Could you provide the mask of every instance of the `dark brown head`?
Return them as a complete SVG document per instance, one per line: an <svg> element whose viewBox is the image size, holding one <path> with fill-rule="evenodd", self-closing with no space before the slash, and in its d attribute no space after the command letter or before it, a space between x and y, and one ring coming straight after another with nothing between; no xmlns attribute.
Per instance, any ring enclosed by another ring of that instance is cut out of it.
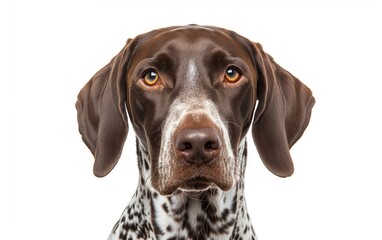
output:
<svg viewBox="0 0 382 240"><path fill-rule="evenodd" d="M128 125L126 109L140 144L148 151L150 158L151 185L162 194L167 195L177 190L202 190L209 187L218 187L225 191L231 189L238 179L239 160L238 151L251 124L253 137L261 158L269 170L280 177L290 176L293 172L293 165L289 152L290 147L300 138L308 123L314 102L311 91L297 79L273 61L271 57L263 51L260 45L252 42L231 31L214 27L191 26L173 27L153 31L139 36L129 41L117 56L91 79L80 92L76 106L78 111L78 122L83 139L95 157L94 172L97 176L105 176L110 172L119 159L128 131Z"/></svg>

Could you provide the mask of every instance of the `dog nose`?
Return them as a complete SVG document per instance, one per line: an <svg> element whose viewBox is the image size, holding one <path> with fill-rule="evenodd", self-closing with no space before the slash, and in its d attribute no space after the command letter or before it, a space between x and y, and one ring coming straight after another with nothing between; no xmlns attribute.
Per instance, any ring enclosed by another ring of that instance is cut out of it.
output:
<svg viewBox="0 0 382 240"><path fill-rule="evenodd" d="M219 154L221 146L221 141L218 133L216 129L210 128L185 128L180 131L177 135L175 139L175 147L176 153L179 157L183 158L186 162L199 165L207 163L214 159Z"/></svg>

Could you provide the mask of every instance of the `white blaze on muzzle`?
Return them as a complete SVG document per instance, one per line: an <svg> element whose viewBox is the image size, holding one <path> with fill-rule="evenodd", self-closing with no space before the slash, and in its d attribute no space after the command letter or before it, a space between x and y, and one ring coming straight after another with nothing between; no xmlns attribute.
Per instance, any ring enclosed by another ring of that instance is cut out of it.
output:
<svg viewBox="0 0 382 240"><path fill-rule="evenodd" d="M234 155L231 145L227 126L223 122L218 113L216 105L210 100L202 96L196 96L190 97L183 97L175 100L171 105L163 127L160 152L158 162L158 172L159 187L164 190L176 173L177 169L174 169L175 161L180 161L180 159L176 157L174 142L174 135L179 126L184 120L188 116L192 115L197 116L197 115L209 120L219 132L222 142L221 150L219 155L220 167L227 178L234 179L236 175L234 172L236 161L233 161Z"/></svg>

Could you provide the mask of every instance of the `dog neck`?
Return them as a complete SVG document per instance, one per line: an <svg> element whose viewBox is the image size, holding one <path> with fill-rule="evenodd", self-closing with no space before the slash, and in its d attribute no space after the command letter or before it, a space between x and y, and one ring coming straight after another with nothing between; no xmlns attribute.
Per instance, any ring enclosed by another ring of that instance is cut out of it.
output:
<svg viewBox="0 0 382 240"><path fill-rule="evenodd" d="M111 233L109 239L194 239L202 240L207 239L256 239L247 210L244 195L244 186L243 179L247 155L246 142L244 141L239 150L238 160L241 164L240 172L241 176L234 187L229 192L224 192L219 189L210 189L199 192L185 192L179 190L169 196L162 196L152 188L147 180L147 173L150 169L149 154L137 139L137 149L138 163L140 174L140 180L136 192Z"/></svg>

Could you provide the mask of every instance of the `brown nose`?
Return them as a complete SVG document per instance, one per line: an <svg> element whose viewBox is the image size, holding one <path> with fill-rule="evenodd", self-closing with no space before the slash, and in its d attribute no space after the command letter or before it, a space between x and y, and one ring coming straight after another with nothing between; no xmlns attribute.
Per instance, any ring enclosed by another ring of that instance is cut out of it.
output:
<svg viewBox="0 0 382 240"><path fill-rule="evenodd" d="M175 139L175 147L176 153L179 157L183 158L186 162L199 165L207 163L214 159L219 154L221 146L221 141L218 133L216 129L210 128L185 128L180 131L177 135Z"/></svg>

